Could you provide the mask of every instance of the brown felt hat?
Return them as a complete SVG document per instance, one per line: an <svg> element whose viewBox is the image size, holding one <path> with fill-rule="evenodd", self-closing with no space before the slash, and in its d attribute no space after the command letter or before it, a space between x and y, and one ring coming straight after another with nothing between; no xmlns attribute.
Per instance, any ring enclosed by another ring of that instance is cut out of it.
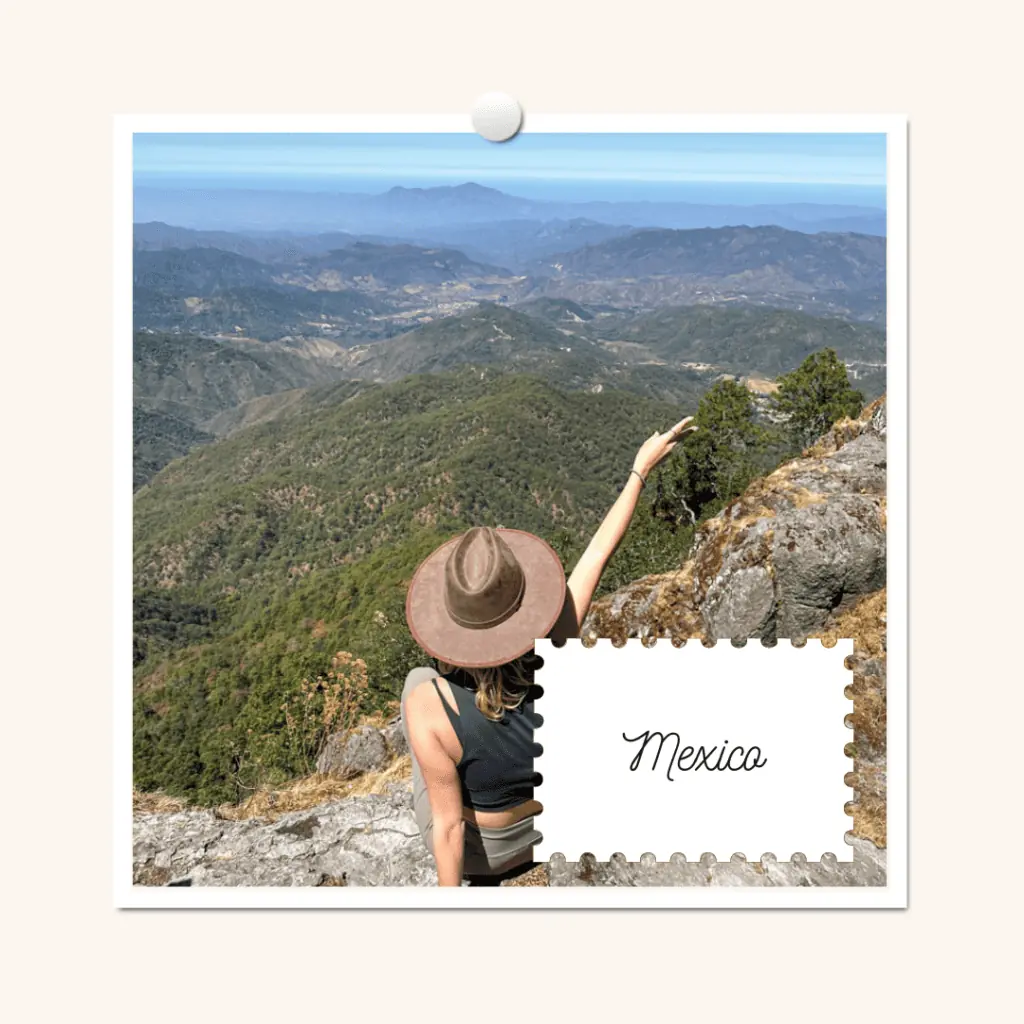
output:
<svg viewBox="0 0 1024 1024"><path fill-rule="evenodd" d="M536 640L545 637L557 621L565 599L565 579L561 562L552 548L539 537L517 530L476 527L440 546L419 566L410 585L406 603L406 619L414 639L431 656L466 669L502 665L530 651Z"/></svg>

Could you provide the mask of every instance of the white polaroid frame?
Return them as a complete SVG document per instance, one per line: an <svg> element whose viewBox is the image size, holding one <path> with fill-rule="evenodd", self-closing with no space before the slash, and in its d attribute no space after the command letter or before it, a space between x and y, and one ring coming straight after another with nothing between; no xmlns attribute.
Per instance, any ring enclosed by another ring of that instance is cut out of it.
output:
<svg viewBox="0 0 1024 1024"><path fill-rule="evenodd" d="M879 133L887 136L887 588L887 885L883 887L488 887L481 888L353 887L149 887L132 885L132 493L132 293L133 133L141 132L467 133L473 131L467 115L118 115L114 127L114 431L114 629L114 901L119 908L498 908L904 908L908 893L908 260L907 118L900 115L528 115L524 130L530 133Z"/></svg>

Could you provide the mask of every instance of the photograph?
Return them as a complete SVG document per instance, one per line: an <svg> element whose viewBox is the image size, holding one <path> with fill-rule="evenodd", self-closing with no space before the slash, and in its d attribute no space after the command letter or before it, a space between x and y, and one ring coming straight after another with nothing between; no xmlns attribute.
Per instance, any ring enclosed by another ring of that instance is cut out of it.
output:
<svg viewBox="0 0 1024 1024"><path fill-rule="evenodd" d="M119 310L131 319L131 532L119 537L130 574L132 665L124 649L124 779L130 778L131 903L175 906L167 889L251 892L292 889L528 889L672 892L741 890L749 906L770 891L884 890L888 885L890 746L905 760L905 734L887 738L886 668L893 622L905 622L905 497L889 508L890 464L905 478L905 395L892 432L887 430L888 384L905 381L905 225L893 242L892 208L905 209L905 181L891 178L892 145L906 145L889 118L856 130L821 117L807 130L530 130L497 145L468 130L190 130L122 124L131 237L119 235ZM778 849L717 860L681 816L671 859L534 856L544 832L542 638L558 645L636 639L663 644L853 644L849 680L846 858ZM118 458L128 460L126 395ZM901 575L888 609L891 570Z"/></svg>

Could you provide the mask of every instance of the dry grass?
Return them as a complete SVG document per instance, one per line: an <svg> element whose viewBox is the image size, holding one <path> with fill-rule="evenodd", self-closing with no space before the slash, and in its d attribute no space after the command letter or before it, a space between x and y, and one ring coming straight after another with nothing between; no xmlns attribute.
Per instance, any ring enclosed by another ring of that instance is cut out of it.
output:
<svg viewBox="0 0 1024 1024"><path fill-rule="evenodd" d="M762 378L748 377L743 382L746 388L750 391L757 394L774 394L779 392L780 386L774 381Z"/></svg>
<svg viewBox="0 0 1024 1024"><path fill-rule="evenodd" d="M819 634L824 638L853 638L855 642L855 656L861 657L882 658L885 653L886 605L886 592L884 588L863 598L850 608L840 614Z"/></svg>
<svg viewBox="0 0 1024 1024"><path fill-rule="evenodd" d="M166 813L176 813L188 809L189 805L187 801L157 792L152 793L133 790L132 799L133 814Z"/></svg>
<svg viewBox="0 0 1024 1024"><path fill-rule="evenodd" d="M819 493L812 492L804 486L793 488L785 493L794 507L798 509L802 509L812 505L823 504L828 502L827 496Z"/></svg>
<svg viewBox="0 0 1024 1024"><path fill-rule="evenodd" d="M858 417L854 419L844 419L834 424L830 431L816 442L804 450L803 457L821 457L833 454L845 444L859 436L869 424L874 414L886 399L883 395L864 408Z"/></svg>
<svg viewBox="0 0 1024 1024"><path fill-rule="evenodd" d="M280 788L259 790L239 805L224 804L217 808L218 816L230 820L243 820L258 818L272 821L287 813L310 809L319 805L350 797L383 794L391 784L407 780L411 775L411 758L406 755L396 759L386 768L378 772L369 773L347 780L328 775L314 774L296 780Z"/></svg>

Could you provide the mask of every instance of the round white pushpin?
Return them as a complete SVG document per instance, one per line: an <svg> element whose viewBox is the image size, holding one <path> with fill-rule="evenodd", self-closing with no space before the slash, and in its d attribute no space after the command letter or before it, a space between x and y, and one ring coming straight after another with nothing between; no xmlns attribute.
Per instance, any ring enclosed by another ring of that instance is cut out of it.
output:
<svg viewBox="0 0 1024 1024"><path fill-rule="evenodd" d="M504 142L514 137L521 130L523 119L523 111L517 101L506 93L492 92L481 95L476 101L472 111L472 123L475 131L485 139L492 142Z"/></svg>

